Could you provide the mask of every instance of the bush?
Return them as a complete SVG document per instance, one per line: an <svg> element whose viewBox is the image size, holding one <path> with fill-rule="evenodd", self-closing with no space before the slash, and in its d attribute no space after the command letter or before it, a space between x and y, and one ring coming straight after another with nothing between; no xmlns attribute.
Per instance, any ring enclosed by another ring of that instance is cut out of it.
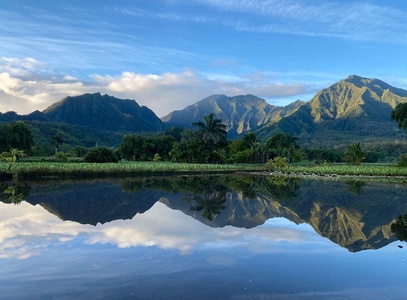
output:
<svg viewBox="0 0 407 300"><path fill-rule="evenodd" d="M278 156L273 159L270 159L267 163L267 165L273 169L276 168L283 168L287 166L287 159L286 157L282 157Z"/></svg>
<svg viewBox="0 0 407 300"><path fill-rule="evenodd" d="M407 154L403 154L399 156L397 160L397 165L401 167L407 167Z"/></svg>
<svg viewBox="0 0 407 300"><path fill-rule="evenodd" d="M65 153L60 151L50 158L50 161L64 162L68 162L68 159Z"/></svg>
<svg viewBox="0 0 407 300"><path fill-rule="evenodd" d="M118 159L115 155L113 151L105 147L99 147L91 149L85 156L84 159L85 162L98 163L117 163Z"/></svg>

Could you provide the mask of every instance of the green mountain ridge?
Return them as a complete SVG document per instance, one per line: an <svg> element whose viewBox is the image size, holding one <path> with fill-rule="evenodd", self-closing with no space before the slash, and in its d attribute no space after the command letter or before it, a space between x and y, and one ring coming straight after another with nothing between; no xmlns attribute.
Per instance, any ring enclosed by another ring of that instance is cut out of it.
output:
<svg viewBox="0 0 407 300"><path fill-rule="evenodd" d="M52 105L43 111L49 120L56 122L61 122L73 125L84 126L97 129L103 129L112 131L131 132L151 132L163 130L165 127L161 120L148 108L144 106L139 106L135 100L120 99L107 95L102 95L99 93L71 97L67 97Z"/></svg>
<svg viewBox="0 0 407 300"><path fill-rule="evenodd" d="M212 95L189 106L182 110L174 111L161 119L169 126L190 127L192 123L202 119L206 115L213 113L227 125L229 129L229 137L234 137L245 132L253 130L262 125L277 122L282 118L289 115L305 103L298 100L284 107L274 106L267 103L264 99L251 95L242 95L231 97L223 95Z"/></svg>
<svg viewBox="0 0 407 300"><path fill-rule="evenodd" d="M35 139L40 142L50 138L57 133L64 133L69 144L88 146L97 144L116 148L120 143L123 135L128 133L149 134L161 132L170 126L190 128L193 122L202 120L204 116L213 113L229 127L229 138L235 138L250 131L256 133L259 140L265 140L280 132L291 133L299 138L299 144L303 147L344 147L354 142L361 142L374 148L378 145L407 143L407 135L404 130L398 128L397 123L390 118L390 113L397 104L407 102L407 91L392 86L380 80L352 75L320 91L309 102L295 101L284 107L269 105L266 100L252 95L242 95L230 97L223 95L212 95L180 110L174 111L160 119L147 107L138 105L135 100L121 99L98 93L65 98L50 106L42 112L36 111L30 114L21 116L13 112L0 113L0 122L10 122L22 120L28 123L35 132Z"/></svg>
<svg viewBox="0 0 407 300"><path fill-rule="evenodd" d="M349 144L354 141L371 142L375 143L387 140L405 140L407 136L404 131L398 128L396 123L390 117L391 110L398 104L407 102L407 91L393 87L377 79L369 79L352 75L347 78L317 93L311 100L300 107L294 112L273 124L267 124L254 130L261 139L266 139L278 132L290 132L300 137L300 143L304 145L337 145L343 143Z"/></svg>

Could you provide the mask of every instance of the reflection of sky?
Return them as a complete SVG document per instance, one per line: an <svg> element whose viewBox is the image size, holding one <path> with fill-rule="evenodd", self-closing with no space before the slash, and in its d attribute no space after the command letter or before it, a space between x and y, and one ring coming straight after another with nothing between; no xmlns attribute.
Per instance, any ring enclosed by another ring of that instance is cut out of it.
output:
<svg viewBox="0 0 407 300"><path fill-rule="evenodd" d="M42 208L24 202L17 206L0 204L0 292L8 299L25 299L29 293L31 299L100 299L125 298L246 299L261 298L285 299L289 298L312 299L338 298L343 299L403 299L407 291L403 279L407 270L405 256L406 246L402 250L396 246L406 244L398 242L378 250L351 253L315 233L308 224L297 225L281 218L271 219L261 226L250 229L228 227L222 228L210 228L179 211L171 210L158 201L149 211L130 220L120 220L96 226L84 225L68 221L62 221Z"/></svg>
<svg viewBox="0 0 407 300"><path fill-rule="evenodd" d="M237 228L229 226L222 228L211 228L178 211L170 209L158 201L147 213L138 215L131 220L119 220L95 226L81 224L69 221L62 221L39 206L33 206L23 201L19 206L0 204L2 213L0 217L0 258L27 258L33 255L39 255L43 249L51 245L72 243L75 239L90 245L101 244L111 244L121 248L141 246L156 246L163 249L176 249L184 254L188 254L198 249L237 247L245 248L254 253L287 251L313 251L304 245L318 243L320 252L327 247L332 248L332 243L325 239L319 237L309 225L297 225L282 218L269 219L264 225L251 229Z"/></svg>

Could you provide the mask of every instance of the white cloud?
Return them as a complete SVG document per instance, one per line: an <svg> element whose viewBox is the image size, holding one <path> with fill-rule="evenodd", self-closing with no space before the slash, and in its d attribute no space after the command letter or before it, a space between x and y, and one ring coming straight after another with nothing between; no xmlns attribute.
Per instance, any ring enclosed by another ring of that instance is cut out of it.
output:
<svg viewBox="0 0 407 300"><path fill-rule="evenodd" d="M295 246L315 242L329 247L332 243L326 239L321 240L309 225L296 225L284 219L274 219L261 226L249 230L242 228L226 227L222 229L209 227L178 211L170 209L160 202L156 203L150 210L141 215L137 215L131 220L119 220L95 226L85 225L69 221L62 221L38 205L34 207L25 201L18 206L0 203L0 258L15 258L24 259L40 254L47 246L65 243L69 243L72 239L90 244L111 244L121 248L144 246L154 246L166 249L176 249L184 254L193 252L194 250L206 248L243 247L254 253L261 252L272 252L287 251L305 251ZM290 244L289 250L286 244ZM279 244L284 243L284 247Z"/></svg>
<svg viewBox="0 0 407 300"><path fill-rule="evenodd" d="M182 72L157 74L143 74L132 72L124 72L117 76L93 74L86 82L68 74L61 76L38 74L35 71L36 66L41 65L41 70L45 69L45 65L31 59L26 59L22 61L10 59L3 59L0 64L0 93L1 97L0 106L0 112L13 110L21 114L26 114L38 109L43 110L52 104L67 96L74 96L89 93L101 92L123 99L134 99L141 105L145 105L154 111L160 117L165 115L174 110L181 109L213 94L224 94L231 96L246 94L251 94L268 99L299 96L310 92L310 85L299 83L281 83L273 76L260 72L253 74L237 76L230 76L226 74L213 74L201 75L190 69L186 69Z"/></svg>
<svg viewBox="0 0 407 300"><path fill-rule="evenodd" d="M222 24L232 27L237 30L242 31L265 33L278 33L311 36L319 36L355 40L366 40L396 43L405 43L407 24L405 20L405 12L391 7L389 2L388 6L380 5L375 5L363 2L347 3L328 1L310 1L244 0L196 0L189 3L200 3L224 12L237 12L241 14L239 17L225 18Z"/></svg>

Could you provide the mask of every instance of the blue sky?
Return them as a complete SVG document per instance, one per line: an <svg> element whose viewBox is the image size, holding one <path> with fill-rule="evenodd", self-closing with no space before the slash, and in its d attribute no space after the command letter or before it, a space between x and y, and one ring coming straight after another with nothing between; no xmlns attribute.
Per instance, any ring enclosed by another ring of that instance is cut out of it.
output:
<svg viewBox="0 0 407 300"><path fill-rule="evenodd" d="M121 98L135 99L139 104L149 106L160 117L176 109L181 109L212 94L224 94L231 96L242 94L254 94L275 105L285 105L297 99L308 101L319 90L353 74L371 78L378 78L398 87L407 89L407 3L403 1L342 1L305 0L301 1L267 0L178 0L133 1L127 0L103 1L42 1L0 1L0 113L13 110L24 114L37 109L41 110L64 97L97 92L105 93Z"/></svg>

